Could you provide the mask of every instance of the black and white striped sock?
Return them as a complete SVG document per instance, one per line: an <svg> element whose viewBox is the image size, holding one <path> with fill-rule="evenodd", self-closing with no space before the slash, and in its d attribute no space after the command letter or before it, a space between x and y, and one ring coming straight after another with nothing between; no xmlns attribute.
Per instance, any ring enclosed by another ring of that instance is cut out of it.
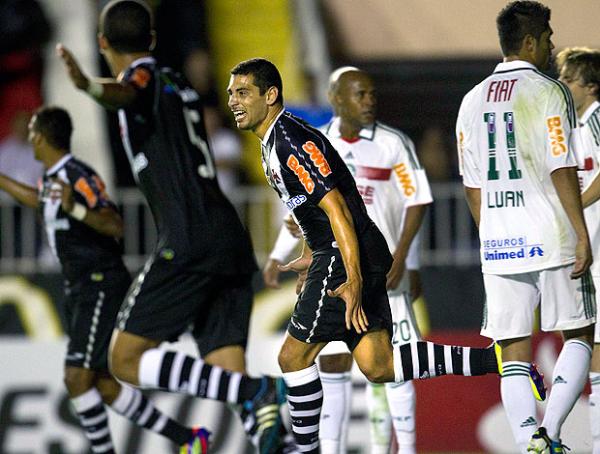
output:
<svg viewBox="0 0 600 454"><path fill-rule="evenodd" d="M140 390L122 384L121 390L118 396L110 406L114 411L127 418L139 426L145 428L162 435L168 438L178 445L186 443L193 435L192 429L185 427L157 410L151 402L144 396Z"/></svg>
<svg viewBox="0 0 600 454"><path fill-rule="evenodd" d="M435 344L430 342L419 341L402 345L394 349L395 382L402 382L414 379L424 379L446 375L457 375L470 376L483 375L487 373L498 373L496 358L493 347L487 348L476 348Z"/></svg>
<svg viewBox="0 0 600 454"><path fill-rule="evenodd" d="M299 451L303 453L319 453L319 423L321 410L323 399L323 392L316 363L305 369L299 371L284 373L283 377L288 387L288 394L287 398L289 406L292 423L292 431Z"/></svg>
<svg viewBox="0 0 600 454"><path fill-rule="evenodd" d="M92 388L81 395L71 399L73 406L79 417L80 422L85 433L91 444L92 453L115 454L108 423L108 416L103 403L100 393L96 388Z"/></svg>
<svg viewBox="0 0 600 454"><path fill-rule="evenodd" d="M175 352L158 349L150 349L142 354L138 373L140 386L159 389L236 404L242 403L255 397L261 386L261 379L252 378L237 372L233 372L205 363L202 359L192 357L180 352Z"/></svg>

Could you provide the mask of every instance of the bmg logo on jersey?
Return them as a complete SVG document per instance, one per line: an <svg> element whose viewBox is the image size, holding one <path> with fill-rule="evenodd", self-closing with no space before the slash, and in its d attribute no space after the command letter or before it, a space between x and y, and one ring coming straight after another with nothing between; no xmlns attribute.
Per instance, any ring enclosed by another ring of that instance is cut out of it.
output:
<svg viewBox="0 0 600 454"><path fill-rule="evenodd" d="M302 149L308 154L312 162L316 165L318 169L320 174L325 177L331 174L331 170L329 165L320 149L312 141L308 141L302 145Z"/></svg>
<svg viewBox="0 0 600 454"><path fill-rule="evenodd" d="M307 197L303 195L292 196L286 203L286 207L287 206L289 210L293 210L295 208L303 204L307 199Z"/></svg>
<svg viewBox="0 0 600 454"><path fill-rule="evenodd" d="M558 157L562 154L566 153L567 149L566 142L560 116L555 116L547 118L547 126L549 137L550 142L551 152L554 157Z"/></svg>
<svg viewBox="0 0 600 454"><path fill-rule="evenodd" d="M303 187L304 187L309 194L312 194L314 189L315 184L307 170L305 168L298 160L294 155L289 155L286 165L295 173Z"/></svg>

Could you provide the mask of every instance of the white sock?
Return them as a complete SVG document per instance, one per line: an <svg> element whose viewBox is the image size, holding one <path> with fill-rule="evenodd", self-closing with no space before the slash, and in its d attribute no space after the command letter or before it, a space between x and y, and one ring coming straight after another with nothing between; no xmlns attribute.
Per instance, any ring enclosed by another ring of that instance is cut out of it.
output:
<svg viewBox="0 0 600 454"><path fill-rule="evenodd" d="M347 428L350 416L349 411L349 402L352 396L347 393L347 385L350 381L351 377L350 372L344 372L332 373L320 372L320 376L323 390L323 404L321 412L320 427L320 432L321 454L338 454L345 451L346 441L344 438L347 433Z"/></svg>
<svg viewBox="0 0 600 454"><path fill-rule="evenodd" d="M96 388L92 388L81 395L71 399L72 404L79 417L80 422L91 445L91 449L93 453L109 453L114 454L114 450L108 423L108 417L100 393Z"/></svg>
<svg viewBox="0 0 600 454"><path fill-rule="evenodd" d="M392 427L391 417L388 404L385 385L367 382L366 393L366 399L371 439L371 453L388 453L391 441Z"/></svg>
<svg viewBox="0 0 600 454"><path fill-rule="evenodd" d="M526 453L528 444L531 437L537 429L538 425L536 415L536 402L532 392L529 377L529 363L518 361L508 361L502 363L503 371L501 379L501 397L506 414L517 445L521 453Z"/></svg>
<svg viewBox="0 0 600 454"><path fill-rule="evenodd" d="M589 368L592 352L591 347L583 341L571 339L565 342L557 361L553 373L553 382L542 424L546 429L549 437L553 440L559 440L562 425L579 397L588 378Z"/></svg>
<svg viewBox="0 0 600 454"><path fill-rule="evenodd" d="M600 372L590 372L589 377L590 377L591 389L592 391L589 397L589 406L591 430L593 445L593 454L600 454Z"/></svg>
<svg viewBox="0 0 600 454"><path fill-rule="evenodd" d="M397 442L398 442L400 454L416 454L415 410L416 398L415 388L411 380L402 384L389 383L385 385L388 404L391 415Z"/></svg>

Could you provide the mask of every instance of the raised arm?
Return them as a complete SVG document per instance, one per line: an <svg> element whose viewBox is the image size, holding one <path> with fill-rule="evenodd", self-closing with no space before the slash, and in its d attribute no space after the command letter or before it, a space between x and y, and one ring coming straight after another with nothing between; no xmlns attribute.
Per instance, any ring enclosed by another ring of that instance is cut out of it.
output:
<svg viewBox="0 0 600 454"><path fill-rule="evenodd" d="M35 188L19 182L3 174L0 174L0 189L6 192L21 204L35 209L38 205L38 192Z"/></svg>

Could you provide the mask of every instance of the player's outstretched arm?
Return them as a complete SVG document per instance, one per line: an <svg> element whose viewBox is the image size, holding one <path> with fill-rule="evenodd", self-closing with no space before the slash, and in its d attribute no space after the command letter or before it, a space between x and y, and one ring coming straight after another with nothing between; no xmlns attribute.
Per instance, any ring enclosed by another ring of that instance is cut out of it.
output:
<svg viewBox="0 0 600 454"><path fill-rule="evenodd" d="M99 209L93 210L75 201L72 187L61 180L57 178L52 181L61 186L61 204L64 211L74 218L84 223L98 232L103 235L118 238L123 237L123 222L121 217L115 209L107 207L103 207Z"/></svg>
<svg viewBox="0 0 600 454"><path fill-rule="evenodd" d="M327 214L337 243L341 253L347 277L346 282L333 291L328 290L328 296L342 298L346 304L346 326L348 330L353 328L359 333L367 331L368 321L362 307L362 277L360 267L360 258L358 242L350 210L338 189L333 189L324 196L319 203L319 207Z"/></svg>
<svg viewBox="0 0 600 454"><path fill-rule="evenodd" d="M77 88L85 92L98 102L107 108L116 109L124 107L130 104L135 100L137 93L133 86L127 83L120 83L116 79L108 78L90 78L82 71L78 62L70 51L63 44L59 43L56 47L57 54L62 60L73 85Z"/></svg>
<svg viewBox="0 0 600 454"><path fill-rule="evenodd" d="M589 268L592 262L592 256L588 233L583 214L581 198L577 176L576 167L565 167L554 170L551 174L552 182L556 190L562 205L577 235L577 242L575 254L576 260L570 277L574 279L581 277Z"/></svg>
<svg viewBox="0 0 600 454"><path fill-rule="evenodd" d="M0 189L6 192L21 204L35 209L38 205L38 193L36 188L23 184L3 174L0 174Z"/></svg>

